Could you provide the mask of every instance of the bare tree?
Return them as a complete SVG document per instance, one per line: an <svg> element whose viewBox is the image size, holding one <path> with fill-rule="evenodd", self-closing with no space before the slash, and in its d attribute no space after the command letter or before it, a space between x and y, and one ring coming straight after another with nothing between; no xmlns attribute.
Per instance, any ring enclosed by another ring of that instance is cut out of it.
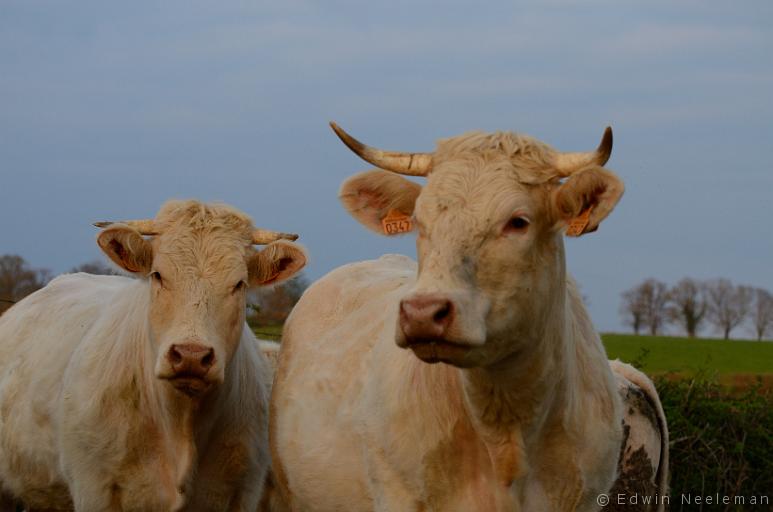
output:
<svg viewBox="0 0 773 512"><path fill-rule="evenodd" d="M71 273L82 272L97 275L123 275L122 273L109 265L99 260L95 260L73 267L70 271Z"/></svg>
<svg viewBox="0 0 773 512"><path fill-rule="evenodd" d="M620 310L627 324L633 328L635 334L639 334L641 328L647 327L651 335L658 335L668 316L668 302L669 294L666 284L651 278L621 294L623 298Z"/></svg>
<svg viewBox="0 0 773 512"><path fill-rule="evenodd" d="M0 255L0 313L4 312L14 303L20 300L31 293L43 287L51 279L51 273L46 269L37 269L30 267L28 263L20 256L10 254Z"/></svg>
<svg viewBox="0 0 773 512"><path fill-rule="evenodd" d="M639 335L642 328L645 322L645 306L638 285L622 293L622 300L620 308L620 313L625 324L629 326L633 329L634 334Z"/></svg>
<svg viewBox="0 0 773 512"><path fill-rule="evenodd" d="M705 285L699 281L689 278L682 278L671 290L669 294L670 309L670 315L673 322L678 324L685 330L689 338L695 337L705 319L708 308Z"/></svg>
<svg viewBox="0 0 773 512"><path fill-rule="evenodd" d="M757 288L753 290L753 305L751 309L751 318L756 336L758 341L761 341L766 334L773 326L773 295L765 289Z"/></svg>
<svg viewBox="0 0 773 512"><path fill-rule="evenodd" d="M728 279L718 279L707 284L707 293L709 318L718 330L722 332L725 340L729 339L731 331L743 322L749 313L752 299L752 288L745 286L734 286Z"/></svg>
<svg viewBox="0 0 773 512"><path fill-rule="evenodd" d="M649 330L651 335L655 336L660 332L668 317L668 305L669 297L668 288L666 284L655 279L648 279L642 285L647 307L645 316Z"/></svg>

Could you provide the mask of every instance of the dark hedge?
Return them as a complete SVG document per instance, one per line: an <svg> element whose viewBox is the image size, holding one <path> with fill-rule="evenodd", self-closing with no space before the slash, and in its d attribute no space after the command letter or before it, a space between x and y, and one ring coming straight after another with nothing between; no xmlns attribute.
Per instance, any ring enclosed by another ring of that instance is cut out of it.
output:
<svg viewBox="0 0 773 512"><path fill-rule="evenodd" d="M686 505L681 498L681 494L730 497L731 504L736 496L747 498L747 505L704 505L703 510L773 510L773 506L749 506L749 498L767 496L773 505L773 391L764 389L760 381L741 391L724 389L715 378L699 375L689 379L674 379L667 376L656 379L656 384L667 417L670 435L670 457L671 475L670 510L699 510L695 504Z"/></svg>

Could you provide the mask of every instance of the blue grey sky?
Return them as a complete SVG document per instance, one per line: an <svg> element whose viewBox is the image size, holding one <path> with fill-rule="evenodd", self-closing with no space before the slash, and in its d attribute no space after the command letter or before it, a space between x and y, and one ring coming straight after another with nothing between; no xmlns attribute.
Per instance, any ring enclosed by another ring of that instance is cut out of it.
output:
<svg viewBox="0 0 773 512"><path fill-rule="evenodd" d="M520 2L327 1L219 2L181 1L145 2L1 0L0 5L0 253L19 253L35 265L59 272L100 257L91 221L152 216L165 200L173 197L225 201L249 213L261 227L300 233L312 256L307 272L313 280L341 264L393 252L415 254L413 237L384 239L365 230L346 214L335 197L343 179L367 167L336 140L326 123L333 119L362 140L391 150L431 151L436 139L475 129L522 131L564 150L593 149L607 123L615 129L615 150L608 166L622 176L628 190L614 213L595 234L568 241L568 266L589 298L592 316L600 330L623 330L617 311L621 291L650 276L672 283L686 275L702 278L721 277L773 289L771 217L773 112L773 2L559 0Z"/></svg>

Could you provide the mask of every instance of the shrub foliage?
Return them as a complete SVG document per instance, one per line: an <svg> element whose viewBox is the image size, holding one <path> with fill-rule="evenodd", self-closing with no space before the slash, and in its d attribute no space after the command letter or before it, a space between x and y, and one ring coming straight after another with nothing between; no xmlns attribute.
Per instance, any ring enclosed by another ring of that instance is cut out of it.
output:
<svg viewBox="0 0 773 512"><path fill-rule="evenodd" d="M764 389L761 380L744 391L730 391L720 385L717 378L700 375L690 379L675 379L665 376L657 379L656 383L667 417L671 442L671 510L689 510L690 506L682 506L680 498L681 494L724 496L735 497L767 496L773 499L773 403L772 389ZM743 510L744 508L731 505L724 510Z"/></svg>

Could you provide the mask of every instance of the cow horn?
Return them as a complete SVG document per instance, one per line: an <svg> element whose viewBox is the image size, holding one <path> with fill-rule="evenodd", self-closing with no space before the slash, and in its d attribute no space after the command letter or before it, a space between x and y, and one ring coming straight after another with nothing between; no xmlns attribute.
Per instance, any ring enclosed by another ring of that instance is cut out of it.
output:
<svg viewBox="0 0 773 512"><path fill-rule="evenodd" d="M605 130L598 148L594 151L590 152L576 152L558 153L555 159L554 164L557 169L562 176L568 176L582 168L591 165L604 166L609 159L611 154L613 143L613 137L612 128L608 126Z"/></svg>
<svg viewBox="0 0 773 512"><path fill-rule="evenodd" d="M330 126L345 145L364 160L380 168L405 175L416 176L427 176L432 167L432 153L406 153L385 151L365 145L347 133L334 122L330 122Z"/></svg>
<svg viewBox="0 0 773 512"><path fill-rule="evenodd" d="M99 228L105 228L115 224L124 224L134 229L143 235L158 235L159 233L155 226L155 221L152 219L144 219L140 220L132 220L113 222L115 221L106 221L96 222L92 225Z"/></svg>
<svg viewBox="0 0 773 512"><path fill-rule="evenodd" d="M262 229L255 229L252 233L252 244L264 245L281 239L285 239L293 241L297 240L299 236L297 234L276 232Z"/></svg>

